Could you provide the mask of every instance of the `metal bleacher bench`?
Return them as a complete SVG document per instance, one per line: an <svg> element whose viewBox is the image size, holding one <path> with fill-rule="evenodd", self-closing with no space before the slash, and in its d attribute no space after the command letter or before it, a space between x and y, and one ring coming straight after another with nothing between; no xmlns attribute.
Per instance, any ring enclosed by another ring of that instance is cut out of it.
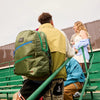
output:
<svg viewBox="0 0 100 100"><path fill-rule="evenodd" d="M90 92L91 94L91 99L95 98L93 96L93 91L96 91L98 88L98 86L93 86L90 84L96 81L94 80L93 82L93 79L90 79L90 72L91 74L90 69L92 68L93 64L94 55L92 51L91 55L90 59L91 57L90 61L89 70L86 63L86 61L83 47L81 47L83 55L85 67L86 73L85 71L86 77L85 81L82 91L81 89L81 94L80 98L74 98L74 100L78 100L76 99L81 100L82 100L84 93L85 92ZM94 73L94 72L93 71L93 73Z"/></svg>
<svg viewBox="0 0 100 100"><path fill-rule="evenodd" d="M13 94L19 91L19 90L22 86L23 82L23 78L21 76L15 75L13 69L15 68L13 67L7 67L9 68L0 69L0 99L3 99L12 100Z"/></svg>

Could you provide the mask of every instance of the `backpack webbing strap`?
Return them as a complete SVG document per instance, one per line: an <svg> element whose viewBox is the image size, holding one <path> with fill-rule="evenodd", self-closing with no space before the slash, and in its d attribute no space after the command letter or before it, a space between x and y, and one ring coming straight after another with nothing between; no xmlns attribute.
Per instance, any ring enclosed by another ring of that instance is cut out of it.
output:
<svg viewBox="0 0 100 100"><path fill-rule="evenodd" d="M43 48L43 45L41 37L39 32L37 30L37 33L39 37L41 45L42 50L45 52L49 51L48 50L48 47L46 39L46 36L45 39L46 48ZM41 33L45 35L42 31Z"/></svg>
<svg viewBox="0 0 100 100"><path fill-rule="evenodd" d="M32 43L32 41L28 41L28 42L22 44L15 49L14 54L15 56L15 51L19 49L21 47L30 43Z"/></svg>
<svg viewBox="0 0 100 100"><path fill-rule="evenodd" d="M16 61L15 64L25 59L32 57L33 56L27 56L25 57L24 57Z"/></svg>

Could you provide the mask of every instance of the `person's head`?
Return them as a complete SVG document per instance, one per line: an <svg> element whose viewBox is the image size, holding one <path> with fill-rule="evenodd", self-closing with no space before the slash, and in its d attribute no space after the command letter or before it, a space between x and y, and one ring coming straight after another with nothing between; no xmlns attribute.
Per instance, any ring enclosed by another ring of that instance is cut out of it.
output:
<svg viewBox="0 0 100 100"><path fill-rule="evenodd" d="M81 30L79 34L80 35L82 39L87 39L89 36L88 32L83 30Z"/></svg>
<svg viewBox="0 0 100 100"><path fill-rule="evenodd" d="M78 33L82 30L83 30L87 31L86 27L84 25L81 21L77 21L76 23L75 21L73 28L76 33Z"/></svg>
<svg viewBox="0 0 100 100"><path fill-rule="evenodd" d="M48 14L50 13L45 13L43 12L38 18L38 20L41 24L50 23L53 25L52 15Z"/></svg>
<svg viewBox="0 0 100 100"><path fill-rule="evenodd" d="M40 30L38 29L40 28L36 28L36 31Z"/></svg>

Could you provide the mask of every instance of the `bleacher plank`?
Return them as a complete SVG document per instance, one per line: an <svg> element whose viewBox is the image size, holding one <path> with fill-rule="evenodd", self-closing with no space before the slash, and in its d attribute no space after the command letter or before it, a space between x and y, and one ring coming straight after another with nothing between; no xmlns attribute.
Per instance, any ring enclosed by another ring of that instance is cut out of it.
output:
<svg viewBox="0 0 100 100"><path fill-rule="evenodd" d="M4 89L6 90L0 90L0 93L15 93L19 91L19 89L6 89L8 90Z"/></svg>
<svg viewBox="0 0 100 100"><path fill-rule="evenodd" d="M21 76L17 75L15 75L13 70L15 69L12 67L8 67L10 68L0 69L0 99L5 99L9 98L7 99L12 100L12 98L13 94L19 91L22 86L23 82L23 78Z"/></svg>
<svg viewBox="0 0 100 100"><path fill-rule="evenodd" d="M0 89L4 89L7 88L5 89L9 88L18 87L22 87L22 84L18 84L20 85L10 85L4 86L0 86Z"/></svg>
<svg viewBox="0 0 100 100"><path fill-rule="evenodd" d="M98 87L99 86L87 86L85 90L86 91L96 91Z"/></svg>
<svg viewBox="0 0 100 100"><path fill-rule="evenodd" d="M89 73L91 74L95 74L100 73L100 71L96 71L98 70L94 71L90 71Z"/></svg>
<svg viewBox="0 0 100 100"><path fill-rule="evenodd" d="M90 81L91 83L100 82L100 78L98 79L90 79Z"/></svg>
<svg viewBox="0 0 100 100"><path fill-rule="evenodd" d="M22 82L24 80L22 79L18 80L12 80L0 82L0 84L3 83L1 84L5 83L9 83L7 84L14 82Z"/></svg>
<svg viewBox="0 0 100 100"><path fill-rule="evenodd" d="M0 94L0 100L6 99L7 100L7 94ZM9 100L12 100L13 96L13 94L8 94Z"/></svg>

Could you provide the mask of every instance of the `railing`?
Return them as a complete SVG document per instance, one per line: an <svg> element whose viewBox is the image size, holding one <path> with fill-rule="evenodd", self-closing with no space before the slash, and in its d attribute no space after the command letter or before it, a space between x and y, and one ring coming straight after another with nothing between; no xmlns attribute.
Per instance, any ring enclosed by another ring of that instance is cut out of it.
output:
<svg viewBox="0 0 100 100"><path fill-rule="evenodd" d="M11 61L9 61L1 63L0 64L1 65L3 66L1 67L0 68L4 68L4 66L2 65L7 64L8 64L9 72L9 77L10 75L10 71L11 63L15 61L13 60Z"/></svg>
<svg viewBox="0 0 100 100"><path fill-rule="evenodd" d="M43 84L27 100L34 100L44 89L60 71L67 63L71 58L68 58L47 80L43 82ZM9 72L10 72L10 66L11 66L11 62L14 62L14 60L11 61L8 61L3 63L0 63L0 65L3 65L3 64L8 64L9 67L8 68L9 68ZM9 74L10 74L10 73Z"/></svg>
<svg viewBox="0 0 100 100"><path fill-rule="evenodd" d="M60 71L67 63L71 58L68 58L55 72L46 80L44 82L38 89L34 92L33 93L27 100L35 100L35 99L44 89L52 80Z"/></svg>
<svg viewBox="0 0 100 100"><path fill-rule="evenodd" d="M94 55L92 53L92 57L90 63L89 69L88 70L87 67L86 60L84 52L84 48L82 47L81 47L83 55L84 62L86 71L87 77L84 84L81 94L79 100L82 100L83 96L84 93L88 82L91 87L91 84L89 76L89 70L91 68L93 60ZM91 91L91 95L94 95L92 93ZM92 50L92 49L91 48L91 50Z"/></svg>
<svg viewBox="0 0 100 100"><path fill-rule="evenodd" d="M71 58L68 59L55 71L48 79L44 81L42 85L34 92L32 94L27 100L34 100L44 89L53 79L60 71L67 63ZM83 56L84 60L85 67L87 75L87 78L85 82L82 90L81 95L79 99L80 100L82 100L83 94L84 94L87 83L89 82L89 85L92 85L90 84L89 73L89 69L88 71L87 66L85 56L83 47L82 47L78 49L82 49ZM0 65L6 64L9 63L9 72L10 70L10 63L15 61L10 61L8 62L0 63ZM90 62L90 67L91 69L93 58L93 54L92 54L92 58ZM92 49L90 45L91 51L92 52Z"/></svg>
<svg viewBox="0 0 100 100"><path fill-rule="evenodd" d="M34 92L33 93L27 100L34 100L43 90L52 80L59 72L66 64L70 59L67 60L54 72L42 85ZM91 84L90 85L89 73L87 67L85 56L84 52L84 48L82 47L78 48L81 49L82 49L83 57L86 71L87 75L87 77L84 84L81 94L80 98L78 99L81 100L82 100L83 95L85 91L88 81L90 86ZM92 65L93 55L90 63L90 68ZM92 49L91 47L91 51L92 53ZM91 93L92 95L92 92Z"/></svg>
<svg viewBox="0 0 100 100"><path fill-rule="evenodd" d="M10 67L10 63L15 61L13 60L11 61L9 61L1 63L0 64L1 65L9 63L9 67Z"/></svg>

